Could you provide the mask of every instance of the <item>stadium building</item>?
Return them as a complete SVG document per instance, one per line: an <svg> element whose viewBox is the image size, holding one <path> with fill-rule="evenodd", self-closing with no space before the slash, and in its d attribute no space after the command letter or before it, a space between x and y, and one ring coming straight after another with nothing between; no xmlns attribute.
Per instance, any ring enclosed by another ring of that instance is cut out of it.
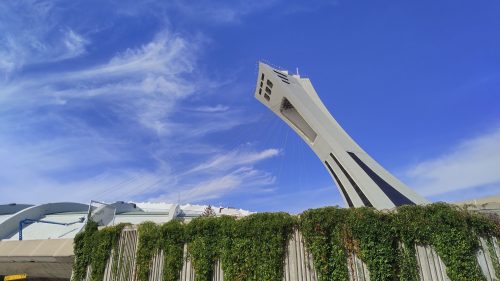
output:
<svg viewBox="0 0 500 281"><path fill-rule="evenodd" d="M122 201L108 204L93 201L89 204L66 202L49 203L37 205L15 204L0 205L0 275L28 274L31 280L70 280L74 258L73 245L73 238L82 231L89 217L98 223L100 227L111 226L120 223L129 223L133 225L137 225L143 222L150 221L160 224L175 220L188 221L203 214L209 206L193 205L188 204L184 205L160 203L127 203ZM247 211L225 207L210 208L216 216L227 215L241 217L251 213Z"/></svg>

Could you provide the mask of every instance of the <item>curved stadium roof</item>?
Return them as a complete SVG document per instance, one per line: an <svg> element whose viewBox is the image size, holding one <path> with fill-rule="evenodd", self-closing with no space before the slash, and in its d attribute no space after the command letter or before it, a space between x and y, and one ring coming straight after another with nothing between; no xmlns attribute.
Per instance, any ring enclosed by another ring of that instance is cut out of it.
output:
<svg viewBox="0 0 500 281"><path fill-rule="evenodd" d="M11 203L13 204L0 205L0 240L19 240L21 231L23 240L72 238L83 229L86 222L90 206L89 204L85 204L72 202L57 202L37 205L19 204ZM119 201L111 204L99 204L107 206L112 212L107 220L101 220L101 225L111 225L119 223L124 223L139 224L146 221L152 221L156 223L164 223L174 219L188 220L201 215L207 206L199 205L192 205L188 204L184 205L161 203L136 203ZM245 216L251 212L232 208L225 208L219 207L214 209L216 215L222 215ZM99 210L93 204L91 210ZM22 228L20 232L20 224Z"/></svg>

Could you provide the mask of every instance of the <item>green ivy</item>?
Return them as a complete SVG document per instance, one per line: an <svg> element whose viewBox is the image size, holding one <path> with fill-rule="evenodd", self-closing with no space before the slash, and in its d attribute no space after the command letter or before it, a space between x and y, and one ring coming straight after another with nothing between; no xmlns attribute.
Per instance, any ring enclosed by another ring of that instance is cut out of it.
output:
<svg viewBox="0 0 500 281"><path fill-rule="evenodd" d="M224 273L224 280L258 280L281 281L283 277L283 267L286 254L287 244L296 221L291 215L284 213L260 213L248 216L238 220L234 218L226 216L218 218L210 217L203 217L195 219L187 225L187 232L190 239L188 246L189 252L195 272L195 281L204 281L211 280L215 262L220 258Z"/></svg>
<svg viewBox="0 0 500 281"><path fill-rule="evenodd" d="M220 224L225 231L223 235L221 251L221 258L225 280L256 280L279 281L283 280L283 274L284 260L287 250L287 244L293 229L296 224L294 218L290 215L286 213L260 213L248 216L238 220L225 220Z"/></svg>
<svg viewBox="0 0 500 281"><path fill-rule="evenodd" d="M189 253L195 272L195 281L207 281L211 280L215 263L219 257L221 234L225 230L220 226L225 225L225 221L233 219L226 217L222 218L212 217L200 217L192 220L187 226L186 232L189 239L188 248Z"/></svg>
<svg viewBox="0 0 500 281"><path fill-rule="evenodd" d="M177 221L172 221L162 225L160 228L161 235L160 246L164 253L164 262L163 281L175 281L179 280L183 264L183 258L185 239L185 230L181 222Z"/></svg>
<svg viewBox="0 0 500 281"><path fill-rule="evenodd" d="M494 238L490 238L486 240L487 242L488 251L491 257L496 279L500 280L500 262L495 250L493 242L493 239L496 239Z"/></svg>
<svg viewBox="0 0 500 281"><path fill-rule="evenodd" d="M83 232L77 234L74 239L74 250L75 260L73 264L73 272L72 281L80 281L85 279L87 268L91 261L91 255L94 245L95 240L94 237L97 230L97 223L89 220L86 224Z"/></svg>
<svg viewBox="0 0 500 281"><path fill-rule="evenodd" d="M418 264L416 254L416 250L413 244L409 244L401 242L398 246L399 280L404 281L416 281L420 280Z"/></svg>
<svg viewBox="0 0 500 281"><path fill-rule="evenodd" d="M351 248L358 253L360 258L366 263L370 273L370 280L374 281L393 280L397 280L398 256L398 243L392 223L392 218L390 214L377 211L371 208L362 207L364 208L349 209L349 213L348 220L346 225L347 229L347 240L352 242Z"/></svg>
<svg viewBox="0 0 500 281"><path fill-rule="evenodd" d="M305 240L307 248L311 251L319 280L332 281L348 279L348 271L347 258L349 252L355 252L366 264L370 272L370 279L375 281L380 280L396 280L398 276L400 249L397 237L393 227L393 220L390 214L377 211L371 208L343 209L336 207L328 207L308 210L300 216L300 228Z"/></svg>
<svg viewBox="0 0 500 281"><path fill-rule="evenodd" d="M408 245L432 245L446 266L447 274L451 280L485 280L476 258L476 253L479 248L478 236L489 236L494 235L495 227L491 221L480 215L471 213L463 209L443 203L437 203L424 206L406 206L400 207L395 215L397 229L402 240Z"/></svg>
<svg viewBox="0 0 500 281"><path fill-rule="evenodd" d="M107 227L95 233L94 238L96 242L95 247L93 247L91 261L92 268L92 272L91 281L99 281L103 280L105 270L107 262L110 256L112 248L114 251L114 260L112 268L115 274L117 269L118 247L118 242L122 231L126 224L120 224L111 227Z"/></svg>
<svg viewBox="0 0 500 281"><path fill-rule="evenodd" d="M348 280L347 256L353 251L366 263L373 281L397 280L414 281L419 280L418 266L414 245L432 245L447 267L447 275L454 281L485 281L476 258L479 242L478 237L498 239L500 231L498 216L487 216L443 203L422 206L403 206L391 211L378 211L372 208L343 209L334 207L307 210L297 218L285 213L258 213L239 219L231 217L199 217L185 225L178 221L173 221L160 225L150 222L140 224L138 228L139 236L136 265L138 280L145 281L149 278L151 258L161 250L165 253L163 280L170 281L178 280L183 263L184 244L188 243L188 252L194 267L196 281L210 281L213 275L214 265L220 259L224 272L224 279L230 281L280 281L283 277L283 265L287 250L287 243L294 228L299 227L308 249L312 254L319 281ZM117 244L123 225L105 228L97 232L97 225L90 221L85 227L85 231L75 237L75 260L72 281L84 280L87 266L92 264L93 272L91 280L101 280L112 248L117 255ZM493 252L492 257L496 272L500 274L498 258ZM492 239L487 239L488 249L492 254L493 244ZM113 272L118 267L113 264ZM119 262L116 256L113 262Z"/></svg>
<svg viewBox="0 0 500 281"><path fill-rule="evenodd" d="M136 261L137 272L138 280L143 281L147 281L150 273L150 264L153 256L160 251L163 251L164 255L163 281L175 281L179 279L179 275L183 264L183 248L185 241L184 226L178 221L171 221L162 225L158 225L152 222L147 222L140 224L138 228L139 236L139 240Z"/></svg>
<svg viewBox="0 0 500 281"><path fill-rule="evenodd" d="M150 269L150 264L153 257L156 254L160 247L159 244L159 225L153 222L143 222L138 227L138 246L136 258L136 262L137 276L139 281L147 281L149 277Z"/></svg>
<svg viewBox="0 0 500 281"><path fill-rule="evenodd" d="M119 224L115 226L105 228L98 232L97 223L91 220L90 220L86 223L84 231L78 234L77 235L74 240L74 245L75 261L73 267L73 281L77 281L84 280L88 266L91 265L92 268L91 281L98 281L102 280L105 271L106 265L111 253L112 249L114 249L114 263L112 269L116 271L117 256L118 250L117 248L120 235L123 229L128 224Z"/></svg>
<svg viewBox="0 0 500 281"><path fill-rule="evenodd" d="M489 217L450 205L443 203L437 203L424 206L403 206L391 211L378 211L372 208L343 209L332 207L308 210L300 216L300 228L308 248L312 253L319 280L346 280L348 275L346 261L347 253L353 251L365 262L370 272L370 280L400 280L415 281L419 280L418 266L415 249L415 245L430 245L434 247L446 266L448 275L453 281L468 280L484 280L476 258L476 253L479 247L478 237L499 237L498 217Z"/></svg>
<svg viewBox="0 0 500 281"><path fill-rule="evenodd" d="M344 243L345 224L349 213L349 209L343 209L336 207L327 207L323 208L306 210L300 217L300 229L308 249L314 257L314 264L319 281L325 281L330 280L339 281L348 280L347 254L346 247Z"/></svg>

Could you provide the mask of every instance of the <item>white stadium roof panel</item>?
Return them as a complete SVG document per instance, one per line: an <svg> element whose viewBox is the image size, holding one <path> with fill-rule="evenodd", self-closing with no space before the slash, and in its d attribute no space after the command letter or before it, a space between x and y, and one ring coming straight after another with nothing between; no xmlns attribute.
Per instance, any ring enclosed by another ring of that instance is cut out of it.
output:
<svg viewBox="0 0 500 281"><path fill-rule="evenodd" d="M50 203L33 206L29 205L16 204L0 205L0 240L19 240L19 223L24 221L22 232L22 240L48 239L57 239L74 238L84 227L86 221L80 222L83 217L85 220L88 214L89 205L79 203L62 202L58 203ZM147 221L151 221L159 224L164 223L177 218L185 221L202 215L207 206L205 205L193 205L189 204L181 205L166 203L154 203L150 202L136 203L120 201L110 204L96 202L100 206L106 206L112 210L108 220L100 220L105 225L111 225L121 223L139 224ZM245 216L251 213L240 209L225 207L211 207L216 215ZM93 210L98 210L95 205L91 205Z"/></svg>

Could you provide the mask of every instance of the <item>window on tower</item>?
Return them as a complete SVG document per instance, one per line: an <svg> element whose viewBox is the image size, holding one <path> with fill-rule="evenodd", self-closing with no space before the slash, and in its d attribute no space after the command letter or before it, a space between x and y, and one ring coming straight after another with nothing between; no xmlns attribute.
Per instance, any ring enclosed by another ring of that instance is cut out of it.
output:
<svg viewBox="0 0 500 281"><path fill-rule="evenodd" d="M281 114L289 121L293 124L295 128L296 128L312 143L316 140L317 134L311 126L307 122L287 98L283 98L280 109Z"/></svg>

